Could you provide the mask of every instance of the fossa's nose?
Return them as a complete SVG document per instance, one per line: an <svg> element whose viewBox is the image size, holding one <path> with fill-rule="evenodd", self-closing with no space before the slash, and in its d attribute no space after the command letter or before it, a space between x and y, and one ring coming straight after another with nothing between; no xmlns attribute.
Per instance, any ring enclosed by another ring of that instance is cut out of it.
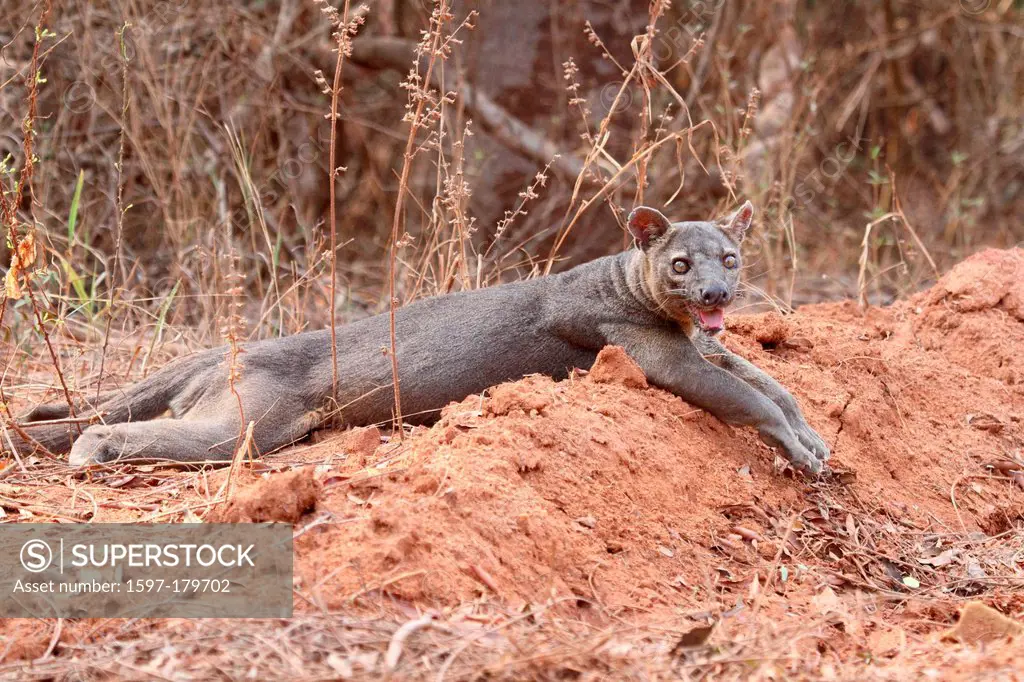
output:
<svg viewBox="0 0 1024 682"><path fill-rule="evenodd" d="M713 284L701 289L701 302L706 306L716 306L721 304L726 300L728 293L725 287L720 284Z"/></svg>

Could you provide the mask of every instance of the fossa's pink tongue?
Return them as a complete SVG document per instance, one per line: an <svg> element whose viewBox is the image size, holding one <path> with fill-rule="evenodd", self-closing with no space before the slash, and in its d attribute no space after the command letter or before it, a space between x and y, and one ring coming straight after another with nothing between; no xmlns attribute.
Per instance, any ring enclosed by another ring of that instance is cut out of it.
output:
<svg viewBox="0 0 1024 682"><path fill-rule="evenodd" d="M724 326L724 313L723 309L719 308L709 311L700 310L699 313L702 325L709 330L721 330Z"/></svg>

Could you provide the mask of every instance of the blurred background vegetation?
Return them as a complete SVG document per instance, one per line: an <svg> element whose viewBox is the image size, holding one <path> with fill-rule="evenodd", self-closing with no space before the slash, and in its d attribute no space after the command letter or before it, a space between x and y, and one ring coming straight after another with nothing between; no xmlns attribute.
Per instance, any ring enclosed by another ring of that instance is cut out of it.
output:
<svg viewBox="0 0 1024 682"><path fill-rule="evenodd" d="M1024 237L1024 18L1020 0L705 1L552 0L480 1L375 0L347 5L335 0L335 9L350 26L339 82L336 142L336 312L340 321L387 308L389 244L395 240L395 290L398 301L561 269L627 246L621 214L642 201L680 220L712 216L749 197L759 209L756 234L747 246L748 304L789 305L858 295L879 304L933 280L937 272L985 245L1014 246ZM0 13L0 151L5 195L13 199L25 164L25 121L30 120L35 160L3 227L36 250L22 269L37 301L10 289L3 339L31 356L38 353L38 319L82 350L91 330L144 336L121 350L133 360L177 339L189 346L222 342L226 325L246 336L266 336L325 326L330 316L330 103L339 43L331 12L308 0L224 2L62 0L49 9L44 1L6 0ZM419 79L410 86L409 73L422 32L442 39L419 57ZM35 116L30 111L34 49L37 66ZM11 235L0 249L1 268L11 263Z"/></svg>

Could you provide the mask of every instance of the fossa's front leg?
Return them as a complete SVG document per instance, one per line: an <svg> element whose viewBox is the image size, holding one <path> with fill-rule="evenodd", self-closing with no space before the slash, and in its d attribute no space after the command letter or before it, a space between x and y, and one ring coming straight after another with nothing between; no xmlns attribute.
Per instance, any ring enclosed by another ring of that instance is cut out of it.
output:
<svg viewBox="0 0 1024 682"><path fill-rule="evenodd" d="M727 349L715 338L699 332L693 340L703 356L709 361L736 376L766 396L780 408L802 444L814 453L819 460L827 460L831 454L827 445L821 437L806 421L796 401L788 390L758 367Z"/></svg>
<svg viewBox="0 0 1024 682"><path fill-rule="evenodd" d="M651 383L670 391L690 403L707 411L727 424L755 427L762 441L770 446L779 448L794 467L816 475L822 470L821 458L803 444L780 407L766 395L732 373L707 361L684 334L661 329L623 325L614 325L602 330L609 343L622 346L639 365Z"/></svg>

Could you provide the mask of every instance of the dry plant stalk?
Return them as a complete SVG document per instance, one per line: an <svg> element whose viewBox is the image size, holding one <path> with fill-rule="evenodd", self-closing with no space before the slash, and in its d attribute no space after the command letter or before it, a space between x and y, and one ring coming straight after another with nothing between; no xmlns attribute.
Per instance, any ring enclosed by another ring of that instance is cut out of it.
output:
<svg viewBox="0 0 1024 682"><path fill-rule="evenodd" d="M241 313L244 307L243 292L244 275L239 271L238 265L239 257L233 248L228 249L229 271L225 276L228 286L226 293L230 301L230 305L222 333L230 348L228 360L228 380L229 390L236 400L238 406L240 430L235 448L236 452L241 451L245 438L246 421L243 402L236 386L241 377L241 364L238 357L246 351L238 345L240 338L244 337L244 319Z"/></svg>
<svg viewBox="0 0 1024 682"><path fill-rule="evenodd" d="M497 224L493 239L483 255L484 260L489 257L493 248L501 241L505 233L518 217L527 215L526 207L529 202L537 199L540 195L538 190L546 186L552 164L556 161L557 157L549 161L542 170L536 173L531 184L517 194L519 200L514 209L505 211L503 217ZM495 265L501 263L514 249L510 249L494 260Z"/></svg>
<svg viewBox="0 0 1024 682"><path fill-rule="evenodd" d="M858 278L857 282L858 300L858 305L861 311L865 311L869 304L867 296L868 282L867 277L867 269L869 261L870 237L874 227L889 220L899 220L901 224L907 231L927 261L935 277L939 277L939 270L934 260L916 231L911 224L904 212L896 188L896 179L894 171L887 167L889 178L890 195L893 206L893 210L872 221L866 225L861 243L861 251L858 261Z"/></svg>
<svg viewBox="0 0 1024 682"><path fill-rule="evenodd" d="M870 238L872 231L876 226L898 216L890 211L865 225L864 233L861 244L861 254L859 258L859 266L857 286L859 308L863 311L868 307L867 290L867 267L869 260L869 254Z"/></svg>
<svg viewBox="0 0 1024 682"><path fill-rule="evenodd" d="M343 10L341 14L324 0L315 0L334 28L332 36L336 44L335 49L337 55L332 85L328 86L321 72L317 71L316 76L323 93L331 95L330 125L329 174L329 227L330 271L329 308L332 373L332 401L336 401L338 393L338 380L336 322L337 251L336 195L337 175L346 168L337 166L336 156L337 124L339 117L339 99L342 88L341 78L345 57L350 56L352 49L352 40L358 29L365 19L366 6L362 6L355 17L350 21L350 0L345 0Z"/></svg>
<svg viewBox="0 0 1024 682"><path fill-rule="evenodd" d="M110 287L107 313L103 336L98 377L96 383L96 398L98 399L101 388L111 327L114 315L115 300L117 295L116 279L121 257L124 222L124 213L131 207L125 207L123 202L124 188L124 161L126 129L130 103L128 80L128 64L129 60L125 40L125 33L131 24L126 21L118 32L119 52L121 64L122 92L121 123L119 137L118 159L116 165L117 184L115 206L117 217L113 265L110 272Z"/></svg>
<svg viewBox="0 0 1024 682"><path fill-rule="evenodd" d="M389 318L390 355L394 396L394 423L400 439L404 440L403 420L401 404L395 316L398 303L396 291L397 263L397 251L404 239L400 237L406 195L409 191L409 178L413 161L417 151L416 142L418 134L432 120L441 116L441 107L445 101L450 101L446 94L435 95L431 87L435 67L439 61L445 60L458 40L455 35L461 28L470 27L475 14L471 13L447 38L444 34L445 25L454 19L448 0L436 0L431 14L429 30L424 32L422 40L417 44L414 64L402 86L409 91L408 111L403 119L410 124L405 147L389 243L388 266ZM420 75L420 62L424 57L427 61L425 74Z"/></svg>

